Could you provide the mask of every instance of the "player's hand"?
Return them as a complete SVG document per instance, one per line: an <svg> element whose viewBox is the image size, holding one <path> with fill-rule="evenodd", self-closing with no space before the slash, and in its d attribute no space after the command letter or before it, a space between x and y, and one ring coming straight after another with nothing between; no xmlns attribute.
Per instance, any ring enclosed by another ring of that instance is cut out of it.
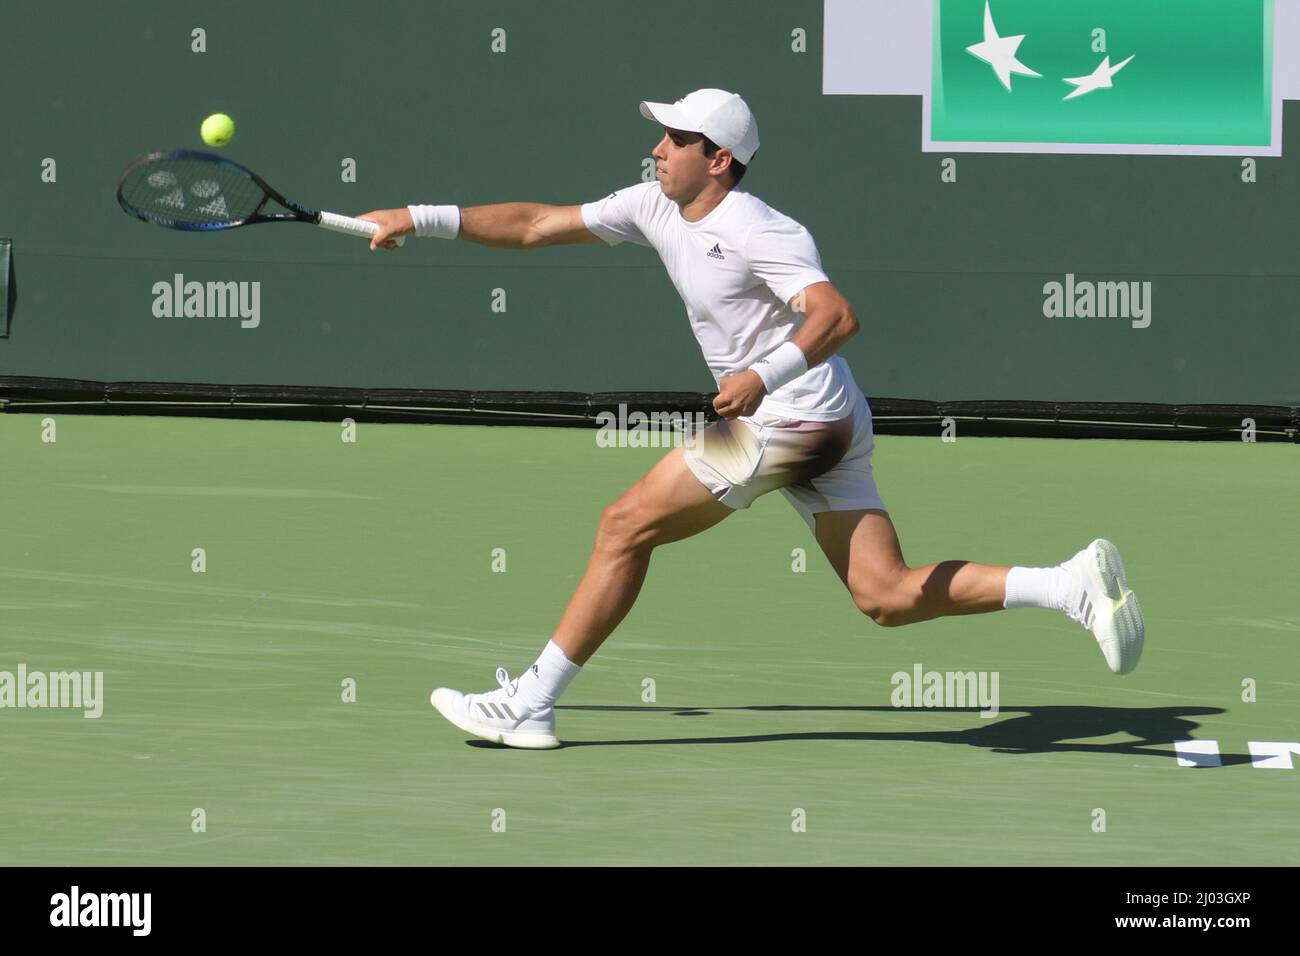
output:
<svg viewBox="0 0 1300 956"><path fill-rule="evenodd" d="M766 388L760 376L754 371L747 370L743 372L723 378L720 383L719 394L714 398L713 407L724 419L732 419L742 415L747 416L752 415L758 408L766 392Z"/></svg>
<svg viewBox="0 0 1300 956"><path fill-rule="evenodd" d="M381 246L386 249L399 249L396 239L414 233L414 225L408 208L401 208L373 211L361 215L356 218L374 222L380 227L371 240L370 249L374 251Z"/></svg>

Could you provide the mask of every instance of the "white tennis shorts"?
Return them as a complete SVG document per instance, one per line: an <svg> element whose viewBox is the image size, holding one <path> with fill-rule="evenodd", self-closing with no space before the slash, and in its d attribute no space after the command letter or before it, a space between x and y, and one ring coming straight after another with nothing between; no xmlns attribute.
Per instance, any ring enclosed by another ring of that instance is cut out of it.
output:
<svg viewBox="0 0 1300 956"><path fill-rule="evenodd" d="M763 412L712 423L684 447L685 460L695 475L721 502L735 509L747 508L761 495L778 488L815 532L815 513L864 509L886 510L873 478L871 459L874 441L870 406L861 393L850 416L829 422L784 419Z"/></svg>

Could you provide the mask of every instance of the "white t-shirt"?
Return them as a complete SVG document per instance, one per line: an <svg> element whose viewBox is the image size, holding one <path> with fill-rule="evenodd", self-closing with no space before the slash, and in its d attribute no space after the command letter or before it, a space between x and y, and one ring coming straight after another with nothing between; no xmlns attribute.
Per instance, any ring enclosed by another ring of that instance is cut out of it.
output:
<svg viewBox="0 0 1300 956"><path fill-rule="evenodd" d="M587 228L612 246L626 240L655 248L684 303L695 335L715 381L743 371L793 337L805 317L789 308L788 301L810 284L827 281L814 240L805 227L749 193L734 187L708 215L696 222L685 221L677 204L664 195L658 181L632 185L580 208ZM861 393L844 359L836 354L763 398L759 409L779 417L819 421L837 420L852 413Z"/></svg>

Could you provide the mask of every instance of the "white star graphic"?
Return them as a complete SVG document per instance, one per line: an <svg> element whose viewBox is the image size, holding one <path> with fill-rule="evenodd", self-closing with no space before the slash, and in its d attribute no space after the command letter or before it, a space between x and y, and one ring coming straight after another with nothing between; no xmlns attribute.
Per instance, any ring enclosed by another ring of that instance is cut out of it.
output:
<svg viewBox="0 0 1300 956"><path fill-rule="evenodd" d="M1072 78L1064 78L1064 81L1077 87L1063 98L1067 100L1100 89L1113 87L1112 77L1135 57L1131 55L1126 59L1112 68L1110 65L1109 56L1105 57L1100 65L1090 75Z"/></svg>
<svg viewBox="0 0 1300 956"><path fill-rule="evenodd" d="M1004 37L999 36L994 24L988 0L986 0L984 23L984 41L966 47L967 51L990 64L1001 82L1008 91L1012 88L1010 78L1012 73L1041 78L1041 74L1027 68L1015 57L1020 43L1025 39L1024 35Z"/></svg>

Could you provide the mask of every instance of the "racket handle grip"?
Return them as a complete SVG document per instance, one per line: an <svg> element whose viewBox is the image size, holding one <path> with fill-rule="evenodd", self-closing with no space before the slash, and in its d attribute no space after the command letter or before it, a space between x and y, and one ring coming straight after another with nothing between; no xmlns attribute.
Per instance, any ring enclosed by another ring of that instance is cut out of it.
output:
<svg viewBox="0 0 1300 956"><path fill-rule="evenodd" d="M321 210L319 223L321 227L329 230L367 239L371 238L378 229L378 225L370 221L341 215ZM395 241L400 246L404 244L404 237L398 237Z"/></svg>

